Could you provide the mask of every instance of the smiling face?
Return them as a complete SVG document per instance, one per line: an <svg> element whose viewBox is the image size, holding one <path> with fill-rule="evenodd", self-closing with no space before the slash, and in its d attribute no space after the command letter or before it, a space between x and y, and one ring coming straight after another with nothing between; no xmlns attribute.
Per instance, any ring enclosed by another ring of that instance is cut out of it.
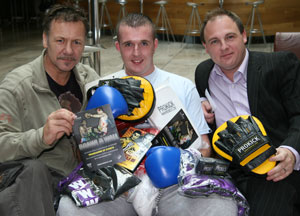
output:
<svg viewBox="0 0 300 216"><path fill-rule="evenodd" d="M121 54L122 59L124 63L126 73L129 75L142 76L146 76L150 74L154 71L153 56L157 47L158 43L157 38L153 39L153 34L151 26L147 24L133 28L126 25L121 25L119 29L119 37L116 43L116 48Z"/></svg>
<svg viewBox="0 0 300 216"><path fill-rule="evenodd" d="M232 19L227 16L223 15L224 16L218 16L211 20L207 22L204 32L205 44L204 44L206 51L211 57L214 62L219 65L223 72L227 75L232 74L237 71L243 60L245 56L246 51L245 44L247 40L246 32L245 31L241 34L236 24Z"/></svg>
<svg viewBox="0 0 300 216"><path fill-rule="evenodd" d="M49 35L43 34L43 45L47 50L44 63L46 71L49 73L59 73L70 72L74 67L80 60L82 53L84 49L85 41L85 28L84 24L80 21L76 22L66 22L59 20L53 20L50 27Z"/></svg>

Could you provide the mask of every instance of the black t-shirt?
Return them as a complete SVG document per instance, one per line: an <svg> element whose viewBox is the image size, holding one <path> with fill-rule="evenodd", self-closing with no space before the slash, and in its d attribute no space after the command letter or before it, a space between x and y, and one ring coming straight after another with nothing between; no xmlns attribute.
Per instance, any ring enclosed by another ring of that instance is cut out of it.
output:
<svg viewBox="0 0 300 216"><path fill-rule="evenodd" d="M46 71L48 81L50 88L55 94L62 108L68 109L74 113L76 113L80 111L81 110L83 97L80 87L76 80L74 73L72 71L68 81L65 86L60 85L53 80L48 74Z"/></svg>

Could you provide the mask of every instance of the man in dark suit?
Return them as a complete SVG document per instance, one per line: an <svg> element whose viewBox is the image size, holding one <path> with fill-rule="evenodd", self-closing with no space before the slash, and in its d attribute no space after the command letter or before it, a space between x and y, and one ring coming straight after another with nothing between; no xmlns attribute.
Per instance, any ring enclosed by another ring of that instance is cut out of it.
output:
<svg viewBox="0 0 300 216"><path fill-rule="evenodd" d="M195 77L196 87L202 99L202 106L207 122L214 128L218 127L224 122L238 115L252 115L261 120L272 143L276 148L277 154L269 159L276 162L278 164L264 176L244 172L238 167L231 166L230 172L239 188L244 194L250 205L250 214L254 216L278 215L299 215L300 179L299 169L300 135L300 62L294 54L286 52L271 53L251 52L246 49L247 36L240 18L234 13L221 9L216 9L207 14L202 26L201 35L201 40L211 59L204 61L197 66ZM212 113L212 107L205 98L206 88L216 104L216 109Z"/></svg>

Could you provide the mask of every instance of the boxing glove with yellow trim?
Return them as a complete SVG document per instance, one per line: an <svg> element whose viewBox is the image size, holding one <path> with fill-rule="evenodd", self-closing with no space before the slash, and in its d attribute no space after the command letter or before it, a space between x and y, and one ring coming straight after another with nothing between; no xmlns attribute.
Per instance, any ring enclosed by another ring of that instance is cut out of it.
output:
<svg viewBox="0 0 300 216"><path fill-rule="evenodd" d="M268 160L270 157L276 153L276 149L271 145L264 128L261 122L254 116L242 115L231 119L220 126L215 132L213 136L213 147L216 152L221 156L225 158L234 163L238 164L244 169L259 174L265 174L275 166L277 162L272 162Z"/></svg>

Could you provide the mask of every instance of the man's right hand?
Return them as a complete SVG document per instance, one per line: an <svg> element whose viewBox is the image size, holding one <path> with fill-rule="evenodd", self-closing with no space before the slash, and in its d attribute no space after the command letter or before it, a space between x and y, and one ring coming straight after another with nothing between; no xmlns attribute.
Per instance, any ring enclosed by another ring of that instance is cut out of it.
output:
<svg viewBox="0 0 300 216"><path fill-rule="evenodd" d="M213 112L212 113L212 108L210 104L206 99L204 102L203 100L201 104L205 119L208 122L206 123L212 124L214 122L215 116Z"/></svg>
<svg viewBox="0 0 300 216"><path fill-rule="evenodd" d="M52 112L48 117L43 129L43 142L48 145L51 145L65 134L69 136L72 132L72 127L74 123L76 116L75 114L66 109L59 109L59 110Z"/></svg>
<svg viewBox="0 0 300 216"><path fill-rule="evenodd" d="M296 160L296 158L292 151L287 148L283 147L279 147L278 149L277 147L277 152L275 156L272 157L268 160L272 161L276 161L279 162L274 168L267 173L267 180L271 180L275 182L285 179L288 176L293 172Z"/></svg>

